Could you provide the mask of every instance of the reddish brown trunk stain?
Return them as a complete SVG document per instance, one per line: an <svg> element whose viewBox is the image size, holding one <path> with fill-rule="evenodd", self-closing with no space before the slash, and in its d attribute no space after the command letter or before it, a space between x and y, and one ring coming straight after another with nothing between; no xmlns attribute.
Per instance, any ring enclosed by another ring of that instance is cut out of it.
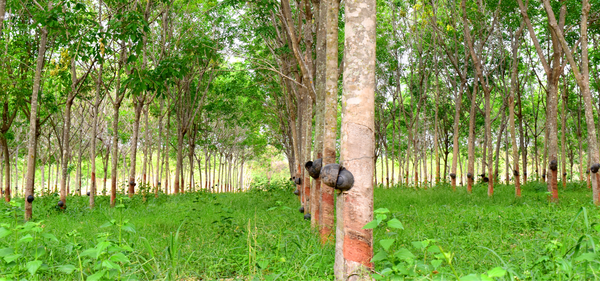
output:
<svg viewBox="0 0 600 281"><path fill-rule="evenodd" d="M588 172L587 177L587 188L590 189L591 189L591 184L590 175Z"/></svg>
<svg viewBox="0 0 600 281"><path fill-rule="evenodd" d="M368 243L364 241L359 240L358 241L359 237L351 237L350 232L348 232L344 238L344 248L343 250L345 259L348 260L360 263L370 268L373 268L373 263L364 261L370 261L372 257L371 253L373 252L372 246Z"/></svg>
<svg viewBox="0 0 600 281"><path fill-rule="evenodd" d="M333 220L334 220L333 214L334 202L333 192L323 192L322 194L321 205L323 216L321 223L322 227L320 230L321 238L321 243L324 244L334 241L333 231L334 224ZM331 188L327 186L323 188Z"/></svg>
<svg viewBox="0 0 600 281"><path fill-rule="evenodd" d="M451 178L451 184L453 191L456 191L456 178Z"/></svg>
<svg viewBox="0 0 600 281"><path fill-rule="evenodd" d="M471 177L467 179L467 191L468 193L472 193L472 190L473 180Z"/></svg>
<svg viewBox="0 0 600 281"><path fill-rule="evenodd" d="M553 202L557 202L558 200L558 182L557 171L552 171L551 169L550 174L550 181L552 182L550 182L552 190L552 200Z"/></svg>
<svg viewBox="0 0 600 281"><path fill-rule="evenodd" d="M129 185L129 197L131 198L135 192L135 180L134 178L130 178Z"/></svg>
<svg viewBox="0 0 600 281"><path fill-rule="evenodd" d="M493 186L494 176L490 176L489 178L488 187L488 196L493 196L494 190Z"/></svg>
<svg viewBox="0 0 600 281"><path fill-rule="evenodd" d="M520 176L516 175L518 176L515 176L515 185L516 193L516 197L521 197L521 193L520 180Z"/></svg>
<svg viewBox="0 0 600 281"><path fill-rule="evenodd" d="M304 187L305 196L305 203L306 201L310 202L310 191L311 193L310 186L310 177L306 177L304 178L302 183ZM306 207L310 208L310 204ZM309 213L312 213L312 211L311 209Z"/></svg>
<svg viewBox="0 0 600 281"><path fill-rule="evenodd" d="M91 177L92 185L94 185L95 187L96 177L95 172L93 172L91 173ZM91 195L92 191L90 188L90 193Z"/></svg>
<svg viewBox="0 0 600 281"><path fill-rule="evenodd" d="M317 202L313 205L315 206L315 210L311 211L313 212L312 216L314 216L315 220L315 225L319 225L320 206L318 198L316 200ZM315 187L313 192L315 192L316 196L314 197L318 197L321 194L320 189L321 183L320 178L316 178L318 179L315 179Z"/></svg>

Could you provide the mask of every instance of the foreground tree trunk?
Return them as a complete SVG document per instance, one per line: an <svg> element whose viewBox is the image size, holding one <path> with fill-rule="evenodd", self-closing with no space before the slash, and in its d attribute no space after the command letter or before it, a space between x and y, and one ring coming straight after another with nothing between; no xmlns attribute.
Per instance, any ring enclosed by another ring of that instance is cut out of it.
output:
<svg viewBox="0 0 600 281"><path fill-rule="evenodd" d="M46 47L48 32L45 26L41 31L36 70L35 75L31 100L30 119L30 126L28 136L28 146L27 169L25 192L25 216L25 220L31 219L32 213L32 202L29 202L29 196L34 196L34 190L35 172L37 156L38 124L37 114L38 108L38 96L40 88L41 75L45 57Z"/></svg>
<svg viewBox="0 0 600 281"><path fill-rule="evenodd" d="M373 231L361 228L373 219L373 187L375 138L374 133L374 113L376 25L376 1L372 0L363 1L349 1L345 3L346 26L345 33L345 52L343 110L340 163L354 175L354 186L349 190L338 194L337 209L336 251L334 271L336 280L370 280L369 270L372 266L371 260L373 251Z"/></svg>

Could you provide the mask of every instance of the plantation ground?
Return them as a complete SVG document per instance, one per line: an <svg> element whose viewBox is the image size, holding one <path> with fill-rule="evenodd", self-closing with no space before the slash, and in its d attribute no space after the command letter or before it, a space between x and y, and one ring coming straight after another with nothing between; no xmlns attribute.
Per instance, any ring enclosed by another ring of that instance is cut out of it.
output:
<svg viewBox="0 0 600 281"><path fill-rule="evenodd" d="M107 197L99 197L94 211L87 208L87 197L70 198L65 212L56 209L57 197L38 197L34 203L35 223L23 224L19 207L6 205L7 210L0 229L0 277L33 280L111 280L119 279L168 280L329 280L333 279L334 246L321 247L317 237L298 211L299 203L291 191L293 187L280 183L265 187L266 191L229 194L213 194L203 193L143 199L137 195L133 200L121 199L120 208L109 209ZM589 237L598 240L599 211L591 204L591 191L580 185L572 184L560 191L561 201L557 204L547 202L544 184L532 183L524 186L523 199L514 199L514 187L498 186L493 198L487 198L485 186L479 184L471 195L463 191L451 192L447 186L424 190L401 188L375 190L375 209L389 208L388 218L395 217L403 223L404 229L396 232L380 228L375 229L375 254L383 250L381 240L396 239L389 249L389 262L395 262L395 271L418 275L423 279L455 280L455 273L464 278L473 273L484 273L496 267L502 267L517 275L519 280L558 280L559 275L576 280L597 278L598 256L594 245L587 243ZM435 260L444 260L435 246L452 255L451 266L445 260L437 268ZM381 272L392 265L383 260L376 263L376 271ZM592 254L579 258L584 251ZM573 247L581 239L580 247Z"/></svg>

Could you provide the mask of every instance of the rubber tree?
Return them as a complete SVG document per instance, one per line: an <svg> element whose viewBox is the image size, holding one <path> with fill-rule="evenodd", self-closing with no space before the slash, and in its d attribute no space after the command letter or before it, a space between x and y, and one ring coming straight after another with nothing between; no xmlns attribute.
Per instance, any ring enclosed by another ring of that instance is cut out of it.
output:
<svg viewBox="0 0 600 281"><path fill-rule="evenodd" d="M337 207L336 250L334 272L336 280L371 280L369 270L372 266L371 260L373 253L373 229L362 229L365 225L373 219L373 188L375 139L374 130L375 71L376 51L376 0L370 0L360 1L354 0L345 2L345 56L343 80L342 115L340 163L354 175L354 184L352 188L337 195Z"/></svg>
<svg viewBox="0 0 600 281"><path fill-rule="evenodd" d="M559 37L555 31L550 32L552 51L550 64L547 60L535 30L528 15L528 8L524 5L522 0L517 0L521 13L532 40L539 59L543 67L547 80L546 91L547 95L546 114L546 131L548 147L547 151L550 175L546 176L547 180L548 191L551 192L551 199L555 201L558 200L557 180L558 170L558 137L557 126L558 86L559 79L563 69L563 63L561 59L563 56L563 49ZM566 3L562 0L560 2L560 13L558 21L556 23L557 28L561 30L564 29L566 14ZM546 157L544 157L544 162L546 161Z"/></svg>
<svg viewBox="0 0 600 281"><path fill-rule="evenodd" d="M567 43L563 33L565 8L563 3L561 10L560 20L557 20L549 0L543 0L544 8L547 14L550 27L561 45L564 51L582 95L583 99L585 113L585 117L588 133L588 150L591 167L591 179L594 204L600 205L600 176L597 171L600 167L600 155L598 149L598 142L596 132L591 94L589 80L589 62L588 35L587 31L589 14L591 7L589 0L582 0L582 9L580 27L581 55L579 63L575 61L575 57ZM553 169L553 176L555 176L557 169ZM554 190L557 187L553 186Z"/></svg>
<svg viewBox="0 0 600 281"><path fill-rule="evenodd" d="M30 112L29 121L30 123L28 135L28 145L27 168L25 192L25 220L31 219L32 215L32 204L34 193L34 189L35 173L37 157L38 127L38 96L40 92L40 88L41 78L45 57L48 34L48 28L45 26L40 29L40 43L38 49L38 54L36 68L34 77L32 94L30 102ZM48 8L50 9L52 4L49 1Z"/></svg>
<svg viewBox="0 0 600 281"><path fill-rule="evenodd" d="M336 157L337 124L338 102L338 26L339 1L335 0L326 0L320 5L324 5L325 15L326 19L325 23L326 43L325 84L324 105L323 146L323 166L330 164L335 163ZM333 240L334 220L334 190L328 187L324 186L320 191L320 216L319 220L321 240L323 243Z"/></svg>

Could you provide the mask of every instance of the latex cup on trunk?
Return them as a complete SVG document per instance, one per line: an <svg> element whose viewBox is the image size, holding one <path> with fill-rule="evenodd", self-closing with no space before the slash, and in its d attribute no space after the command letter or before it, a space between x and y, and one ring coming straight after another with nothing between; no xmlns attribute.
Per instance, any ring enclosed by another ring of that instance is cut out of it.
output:
<svg viewBox="0 0 600 281"><path fill-rule="evenodd" d="M342 191L346 191L353 187L354 182L354 178L351 172L346 169L338 164L328 164L322 168L320 175L322 182L329 186Z"/></svg>
<svg viewBox="0 0 600 281"><path fill-rule="evenodd" d="M310 161L306 162L305 167L311 177L315 179L319 178L322 166L322 159L320 158L314 161Z"/></svg>

